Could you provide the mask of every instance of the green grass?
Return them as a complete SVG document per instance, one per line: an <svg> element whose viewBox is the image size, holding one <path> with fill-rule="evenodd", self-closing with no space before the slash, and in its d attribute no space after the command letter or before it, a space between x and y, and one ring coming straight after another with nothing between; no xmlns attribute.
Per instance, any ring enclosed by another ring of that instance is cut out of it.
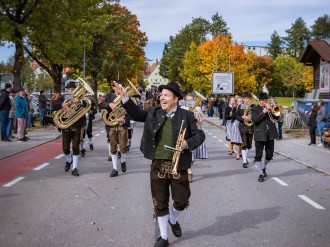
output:
<svg viewBox="0 0 330 247"><path fill-rule="evenodd" d="M290 108L291 106L292 101L293 101L292 97L276 97L275 99L278 105L282 105L281 106ZM296 101L296 99L293 100Z"/></svg>

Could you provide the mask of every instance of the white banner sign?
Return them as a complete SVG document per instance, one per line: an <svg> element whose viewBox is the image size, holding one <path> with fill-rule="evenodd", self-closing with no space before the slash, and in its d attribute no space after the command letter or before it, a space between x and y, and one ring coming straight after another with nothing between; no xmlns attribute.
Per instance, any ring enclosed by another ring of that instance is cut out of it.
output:
<svg viewBox="0 0 330 247"><path fill-rule="evenodd" d="M212 94L233 94L234 92L234 73L230 72L213 72L212 75Z"/></svg>

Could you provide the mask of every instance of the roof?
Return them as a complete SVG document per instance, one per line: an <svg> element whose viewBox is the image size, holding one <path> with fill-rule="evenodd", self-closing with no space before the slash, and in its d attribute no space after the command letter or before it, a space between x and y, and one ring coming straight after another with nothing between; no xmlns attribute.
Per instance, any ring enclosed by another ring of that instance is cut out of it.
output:
<svg viewBox="0 0 330 247"><path fill-rule="evenodd" d="M148 70L147 71L147 77L152 74L152 73L157 67L159 63L158 59L156 59L156 62L152 64Z"/></svg>
<svg viewBox="0 0 330 247"><path fill-rule="evenodd" d="M300 60L300 62L301 62L308 65L310 64L311 66L315 60L316 59L320 57L321 58L325 61L328 62L330 62L330 44L325 40L315 40L309 42Z"/></svg>

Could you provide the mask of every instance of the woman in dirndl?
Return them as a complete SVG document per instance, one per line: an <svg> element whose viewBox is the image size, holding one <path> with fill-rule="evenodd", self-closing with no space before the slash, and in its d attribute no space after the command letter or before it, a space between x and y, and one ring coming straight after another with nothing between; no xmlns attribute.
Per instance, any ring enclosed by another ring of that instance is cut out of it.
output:
<svg viewBox="0 0 330 247"><path fill-rule="evenodd" d="M233 146L231 142L232 128L233 110L236 104L234 96L229 99L229 101L228 105L225 110L226 128L226 138L228 149L228 154L231 155L234 153L233 148Z"/></svg>
<svg viewBox="0 0 330 247"><path fill-rule="evenodd" d="M230 140L232 145L236 145L236 160L239 160L241 156L241 151L242 139L240 134L239 127L240 122L237 120L236 119L236 115L238 107L243 101L241 97L239 97L236 101L237 105L233 108L233 111L232 116L233 114L231 129L231 140Z"/></svg>

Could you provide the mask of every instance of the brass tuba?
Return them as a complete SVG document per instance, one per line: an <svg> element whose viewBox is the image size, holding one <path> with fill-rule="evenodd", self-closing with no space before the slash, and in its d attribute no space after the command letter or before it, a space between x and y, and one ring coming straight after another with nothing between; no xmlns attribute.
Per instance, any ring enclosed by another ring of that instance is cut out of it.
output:
<svg viewBox="0 0 330 247"><path fill-rule="evenodd" d="M194 113L195 117L198 121L198 123L200 123L200 119L203 118L203 114L200 112L196 110L196 107L204 100L206 100L206 98L201 94L196 91L195 90L196 98L193 108L192 106L189 110Z"/></svg>
<svg viewBox="0 0 330 247"><path fill-rule="evenodd" d="M251 119L252 114L251 111L251 105L254 103L255 99L253 96L248 102L248 106L247 107L244 111L243 116L249 116L250 118L250 120L244 120L244 124L248 126L252 126L253 124L252 120ZM256 95L252 94L250 95L254 96Z"/></svg>
<svg viewBox="0 0 330 247"><path fill-rule="evenodd" d="M126 111L121 105L121 99L119 95L114 101L115 102L112 102L116 104L116 108L114 110L110 111L107 110L102 112L102 118L106 125L111 126L115 126L119 124L116 120L117 119L126 115L127 112ZM133 96L134 95L140 95L139 91L136 88L128 79L129 84L130 85L125 88L125 91L129 97ZM135 104L137 104L137 101L134 99L132 99Z"/></svg>
<svg viewBox="0 0 330 247"><path fill-rule="evenodd" d="M66 129L73 125L76 122L89 111L91 107L91 103L90 99L87 98L87 94L95 95L93 91L90 87L83 79L79 78L78 77L79 82L77 88L73 91L74 97L84 101L87 103L87 107L82 107L82 106L78 104L74 104L69 100L67 100L63 101L69 105L69 109L70 110L66 111L63 109L57 110L53 117L53 120L57 127L61 128L62 129Z"/></svg>

